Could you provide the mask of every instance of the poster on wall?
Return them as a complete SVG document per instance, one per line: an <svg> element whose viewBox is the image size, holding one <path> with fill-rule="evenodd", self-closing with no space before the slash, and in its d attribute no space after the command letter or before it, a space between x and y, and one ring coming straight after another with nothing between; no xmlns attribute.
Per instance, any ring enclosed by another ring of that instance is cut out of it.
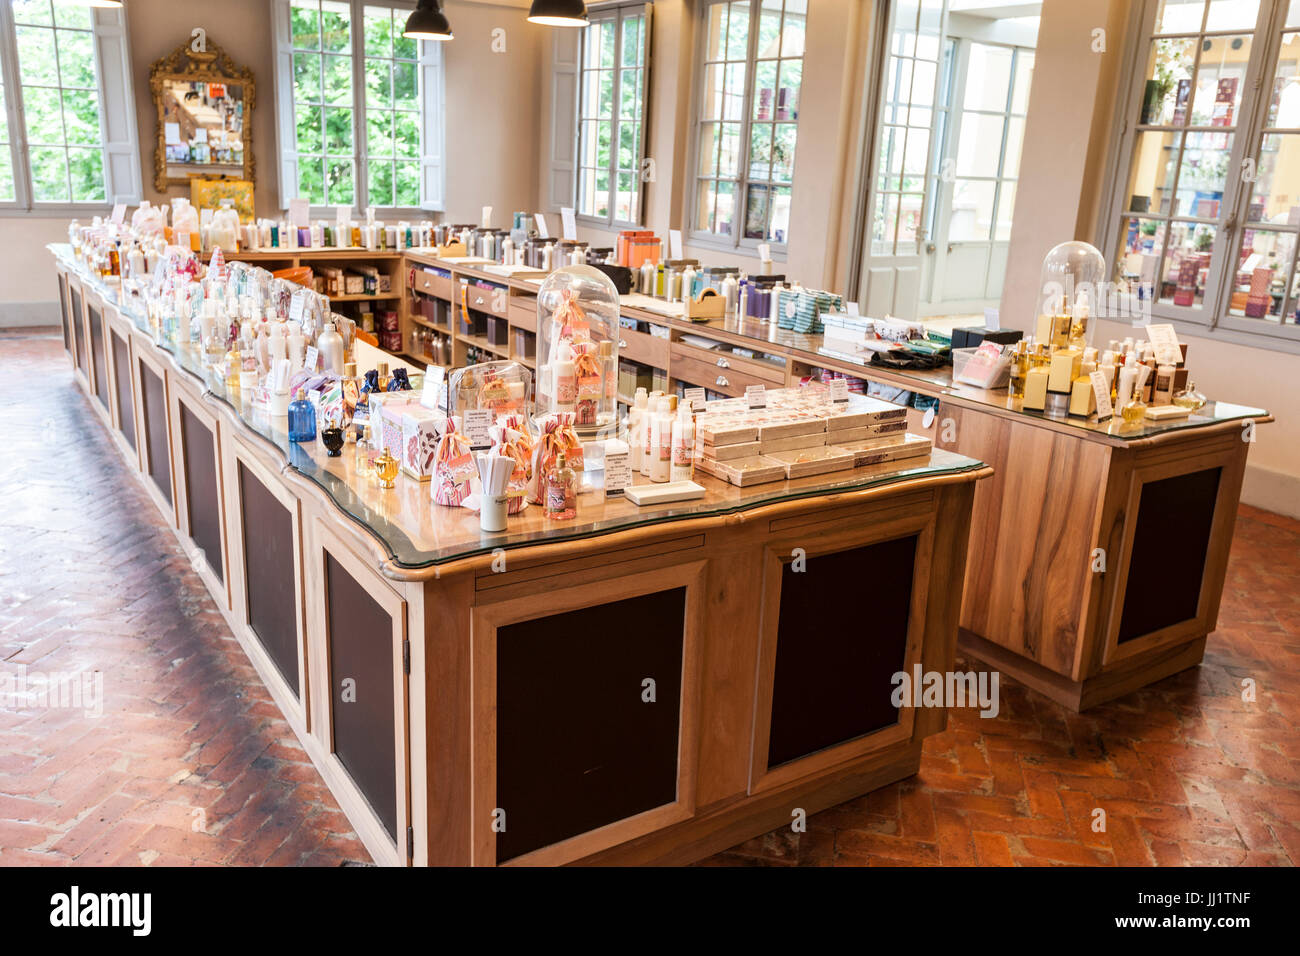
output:
<svg viewBox="0 0 1300 956"><path fill-rule="evenodd" d="M223 199L231 199L242 223L251 223L254 219L254 197L253 182L245 180L210 179L194 177L190 179L191 195L191 202L195 209L219 208Z"/></svg>

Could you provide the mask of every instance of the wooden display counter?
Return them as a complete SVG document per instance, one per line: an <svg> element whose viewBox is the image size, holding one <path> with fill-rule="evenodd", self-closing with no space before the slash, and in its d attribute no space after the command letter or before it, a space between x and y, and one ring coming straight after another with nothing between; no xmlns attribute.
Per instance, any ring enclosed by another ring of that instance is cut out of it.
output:
<svg viewBox="0 0 1300 956"><path fill-rule="evenodd" d="M185 352L160 345L138 314L60 259L66 345L78 377L126 458L186 547L235 634L372 855L386 864L686 863L916 772L923 738L944 728L945 709L894 705L895 673L950 671L955 649L972 501L987 465L944 450L922 459L740 490L700 475L706 499L647 508L584 494L577 521L558 527L527 511L502 536L482 533L472 512L433 506L426 486L404 476L387 492L353 478L350 456L328 460L317 446L291 445L281 423L235 401Z"/></svg>

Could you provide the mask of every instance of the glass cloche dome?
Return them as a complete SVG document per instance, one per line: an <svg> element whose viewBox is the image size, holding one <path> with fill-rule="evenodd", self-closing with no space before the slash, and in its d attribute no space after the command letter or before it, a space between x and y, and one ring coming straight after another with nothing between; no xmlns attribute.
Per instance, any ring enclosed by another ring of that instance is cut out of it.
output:
<svg viewBox="0 0 1300 956"><path fill-rule="evenodd" d="M1040 275L1036 337L1038 342L1060 348L1070 347L1081 348L1087 344L1088 320L1103 301L1106 278L1105 259L1097 248L1083 241L1067 241L1052 248L1044 258Z"/></svg>
<svg viewBox="0 0 1300 956"><path fill-rule="evenodd" d="M556 412L572 413L578 429L593 430L616 422L617 379L617 333L619 317L619 296L609 276L588 265L571 265L552 271L538 291L537 418Z"/></svg>

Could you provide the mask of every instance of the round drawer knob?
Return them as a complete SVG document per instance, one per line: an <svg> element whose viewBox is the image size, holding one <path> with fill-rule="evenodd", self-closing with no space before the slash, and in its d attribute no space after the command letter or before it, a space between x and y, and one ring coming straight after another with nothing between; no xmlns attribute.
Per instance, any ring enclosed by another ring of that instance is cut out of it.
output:
<svg viewBox="0 0 1300 956"><path fill-rule="evenodd" d="M723 376L717 376L715 383L717 386L726 387L730 385L728 379Z"/></svg>
<svg viewBox="0 0 1300 956"><path fill-rule="evenodd" d="M730 367L728 361L724 358L718 358L716 362L717 367L726 369Z"/></svg>
<svg viewBox="0 0 1300 956"><path fill-rule="evenodd" d="M621 349L624 349L628 347L628 344L626 340L621 340L620 338L618 347Z"/></svg>

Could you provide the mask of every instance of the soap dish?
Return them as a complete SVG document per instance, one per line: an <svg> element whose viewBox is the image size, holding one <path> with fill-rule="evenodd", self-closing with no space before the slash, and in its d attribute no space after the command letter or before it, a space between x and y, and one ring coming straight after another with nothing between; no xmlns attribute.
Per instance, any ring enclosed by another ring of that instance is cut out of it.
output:
<svg viewBox="0 0 1300 956"><path fill-rule="evenodd" d="M673 482L635 485L625 489L625 498L638 506L667 503L702 498L705 494L705 489L694 481L685 480Z"/></svg>

